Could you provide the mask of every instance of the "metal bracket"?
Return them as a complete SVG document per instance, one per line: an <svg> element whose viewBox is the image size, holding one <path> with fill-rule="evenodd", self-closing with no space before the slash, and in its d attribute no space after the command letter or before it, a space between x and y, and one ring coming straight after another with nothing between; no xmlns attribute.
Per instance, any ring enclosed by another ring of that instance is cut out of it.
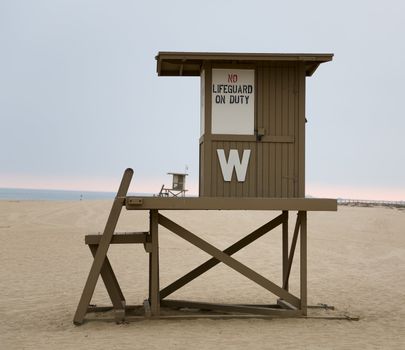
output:
<svg viewBox="0 0 405 350"><path fill-rule="evenodd" d="M265 134L265 129L263 128L257 128L259 129L255 129L256 142L257 141L261 141L261 139Z"/></svg>
<svg viewBox="0 0 405 350"><path fill-rule="evenodd" d="M137 205L142 205L143 203L143 202L142 198L138 198L131 197L127 198L127 203L125 204L134 206Z"/></svg>

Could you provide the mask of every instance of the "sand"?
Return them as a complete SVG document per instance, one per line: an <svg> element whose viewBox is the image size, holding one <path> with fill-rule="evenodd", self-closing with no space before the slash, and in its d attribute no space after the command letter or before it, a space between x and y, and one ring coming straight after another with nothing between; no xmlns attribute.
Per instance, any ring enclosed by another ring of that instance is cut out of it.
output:
<svg viewBox="0 0 405 350"><path fill-rule="evenodd" d="M117 325L113 322L89 321L79 327L72 325L72 319L92 261L90 253L84 242L84 234L102 231L111 206L111 201L54 202L0 201L0 349L7 349L294 349L405 349L405 211L397 209L340 207L338 212L310 213L308 219L308 302L312 305L323 303L335 306L336 311L315 311L323 315L347 315L360 317L360 321L309 319L244 319L146 320ZM277 212L166 212L166 215L223 249L270 218L276 216ZM220 265L177 293L173 297L212 302L245 303L273 303L276 298L228 268ZM141 303L147 295L147 255L140 245L116 246L110 248L109 256L128 303L134 304ZM165 285L207 258L205 254L162 228L160 232L161 286ZM234 256L275 281L280 281L280 230L276 230ZM118 226L119 231L147 230L147 212L124 212ZM110 303L101 279L97 286L92 302L98 305L106 305ZM294 265L291 285L292 291L298 293L298 268Z"/></svg>

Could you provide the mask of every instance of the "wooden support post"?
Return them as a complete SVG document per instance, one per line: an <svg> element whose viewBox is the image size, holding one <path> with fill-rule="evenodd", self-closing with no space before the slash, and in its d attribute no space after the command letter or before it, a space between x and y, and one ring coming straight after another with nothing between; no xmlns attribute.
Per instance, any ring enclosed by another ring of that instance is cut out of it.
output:
<svg viewBox="0 0 405 350"><path fill-rule="evenodd" d="M101 239L95 256L83 291L73 320L74 324L78 325L82 324L89 304L93 295L96 284L106 257L107 252L114 232L122 209L122 206L125 205L125 199L133 174L133 169L126 169L123 176L120 186L114 201Z"/></svg>
<svg viewBox="0 0 405 350"><path fill-rule="evenodd" d="M151 242L150 265L150 272L149 270L150 278L150 292L149 290L150 300L149 298L150 303L152 316L159 316L160 312L160 301L159 288L160 290L159 281L159 258L158 235L158 210L150 210L150 228Z"/></svg>
<svg viewBox="0 0 405 350"><path fill-rule="evenodd" d="M301 221L300 244L300 295L301 305L300 309L305 317L307 314L307 212L302 210L301 215Z"/></svg>
<svg viewBox="0 0 405 350"><path fill-rule="evenodd" d="M297 217L296 223L294 231L288 259L288 264L285 277L283 284L283 289L287 289L285 288L288 284L288 282L292 266L294 255L300 227L301 223L301 212L298 212Z"/></svg>
<svg viewBox="0 0 405 350"><path fill-rule="evenodd" d="M283 211L283 216L284 218L282 226L282 278L283 288L287 291L289 290L287 274L288 268L288 223L289 215L288 211Z"/></svg>

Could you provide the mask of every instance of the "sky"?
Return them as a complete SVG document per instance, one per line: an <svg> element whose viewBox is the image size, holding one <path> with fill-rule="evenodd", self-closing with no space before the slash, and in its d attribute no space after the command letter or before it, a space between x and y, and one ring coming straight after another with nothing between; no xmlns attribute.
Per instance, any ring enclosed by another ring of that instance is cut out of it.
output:
<svg viewBox="0 0 405 350"><path fill-rule="evenodd" d="M313 77L307 78L306 109L307 124L306 155L306 193L314 196L368 199L405 200L405 112L402 104L405 98L405 39L405 1L314 1L224 1L164 1L40 0L34 1L0 0L0 187L116 191L124 168L131 167L135 172L131 191L158 193L162 184L171 184L167 172L189 170L188 187L191 193L198 193L198 155L200 92L200 78L157 77L155 56L160 51L248 52L289 53L335 53L333 61L320 66Z"/></svg>

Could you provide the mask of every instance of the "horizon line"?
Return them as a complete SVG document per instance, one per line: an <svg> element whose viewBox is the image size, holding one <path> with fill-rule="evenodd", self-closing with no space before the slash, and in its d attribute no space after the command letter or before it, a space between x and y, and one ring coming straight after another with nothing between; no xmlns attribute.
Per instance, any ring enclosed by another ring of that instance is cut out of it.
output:
<svg viewBox="0 0 405 350"><path fill-rule="evenodd" d="M0 187L0 190L16 190L25 191L23 190L32 191L43 191L66 192L84 193L105 194L116 194L116 191L100 190L67 189L59 188L43 188L21 187ZM405 202L405 199L399 199L394 200L390 199L383 199L376 197L372 199L370 198L364 198L353 196L354 197L340 196L324 196L314 195L310 193L305 195L305 198L330 198L335 199L338 201L346 200L355 201L363 201L386 202ZM127 193L130 195L147 196L151 196L157 193L149 192L132 191ZM187 197L195 197L197 196L191 193ZM303 198L301 197L288 197L291 198ZM273 198L272 196L267 198ZM264 198L263 196L259 198Z"/></svg>

